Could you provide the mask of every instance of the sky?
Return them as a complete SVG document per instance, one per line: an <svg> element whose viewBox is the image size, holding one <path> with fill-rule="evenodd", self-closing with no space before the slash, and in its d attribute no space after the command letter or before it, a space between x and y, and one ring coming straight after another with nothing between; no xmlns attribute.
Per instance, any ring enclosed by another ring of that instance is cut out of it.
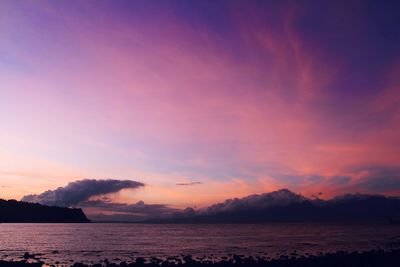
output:
<svg viewBox="0 0 400 267"><path fill-rule="evenodd" d="M8 199L40 194L48 190L85 184L89 181L107 179L135 181L135 186L127 186L101 193L111 202L162 205L179 209L189 206L205 206L222 200L286 188L307 196L318 195L323 198L349 193L400 195L400 21L398 1L153 1L44 1L2 0L0 4L0 197Z"/></svg>

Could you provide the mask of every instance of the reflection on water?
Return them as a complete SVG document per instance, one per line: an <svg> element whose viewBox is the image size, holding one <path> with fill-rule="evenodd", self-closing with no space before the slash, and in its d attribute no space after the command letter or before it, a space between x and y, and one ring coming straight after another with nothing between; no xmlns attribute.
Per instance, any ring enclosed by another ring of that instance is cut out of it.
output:
<svg viewBox="0 0 400 267"><path fill-rule="evenodd" d="M284 254L289 254L295 251L300 254L346 250L351 251L398 246L400 238L400 227L387 225L355 224L298 224L174 224L170 225L162 224L0 224L0 256L7 259L19 257L26 252L34 253L47 263L78 261L98 261L105 258L112 260L130 260L139 256L146 257L156 256L165 258L169 256L184 255L222 257L230 254L251 255L264 255L272 257Z"/></svg>

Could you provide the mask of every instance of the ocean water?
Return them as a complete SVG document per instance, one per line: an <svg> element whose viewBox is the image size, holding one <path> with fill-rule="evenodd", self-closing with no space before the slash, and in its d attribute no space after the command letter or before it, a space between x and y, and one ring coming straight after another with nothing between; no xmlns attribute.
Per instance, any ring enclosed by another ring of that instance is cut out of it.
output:
<svg viewBox="0 0 400 267"><path fill-rule="evenodd" d="M333 252L340 250L351 251L361 251L379 248L388 249L400 246L400 226L381 224L322 224L300 223L280 224L276 223L266 224L99 224L92 224L0 224L0 257L4 259L20 259L25 252L36 254L38 258L49 264L67 265L72 262L98 262L106 258L111 261L119 262L123 260L128 261L140 256L145 258L154 257L166 258L170 256L189 255L196 257L204 256L218 258L231 254L248 255L259 255L273 258L282 255L288 255L295 252L300 255Z"/></svg>

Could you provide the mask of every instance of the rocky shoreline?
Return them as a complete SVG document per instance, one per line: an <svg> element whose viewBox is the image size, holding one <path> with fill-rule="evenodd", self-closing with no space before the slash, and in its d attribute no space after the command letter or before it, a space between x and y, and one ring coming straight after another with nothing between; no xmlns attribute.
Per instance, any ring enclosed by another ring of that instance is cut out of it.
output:
<svg viewBox="0 0 400 267"><path fill-rule="evenodd" d="M251 257L240 255L233 255L216 260L209 258L194 258L190 255L181 257L170 257L165 260L153 257L148 259L139 257L134 261L130 262L111 262L107 259L102 260L101 262L88 264L78 262L72 263L68 266L75 267L228 267L232 266L243 267L259 267L263 266L272 267L311 267L316 266L337 267L398 267L400 260L400 249L394 249L392 250L374 250L363 252L351 252L339 251L335 253L329 253L314 255L300 256L296 255L282 256L276 259L261 256ZM55 264L49 265L35 258L34 254L24 253L23 260L15 261L10 261L0 260L0 267L26 267L65 266L65 264L59 265Z"/></svg>

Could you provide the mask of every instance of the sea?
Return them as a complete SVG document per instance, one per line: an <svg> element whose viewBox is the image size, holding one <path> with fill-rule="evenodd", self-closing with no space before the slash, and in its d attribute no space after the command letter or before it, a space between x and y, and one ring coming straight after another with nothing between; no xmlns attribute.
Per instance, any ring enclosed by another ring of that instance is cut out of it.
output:
<svg viewBox="0 0 400 267"><path fill-rule="evenodd" d="M367 224L353 223L349 224L329 223L279 223L257 224L157 224L113 223L65 224L14 224L2 223L0 227L0 258L4 260L21 260L23 255L27 252L49 265L66 266L72 262L97 263L106 259L111 262L131 261L138 257L167 259L169 257L191 255L195 258L205 257L217 259L233 255L252 256L258 256L276 258L282 255L313 255L322 253L342 251L364 251L374 249L391 249L400 247L400 226L385 224Z"/></svg>

